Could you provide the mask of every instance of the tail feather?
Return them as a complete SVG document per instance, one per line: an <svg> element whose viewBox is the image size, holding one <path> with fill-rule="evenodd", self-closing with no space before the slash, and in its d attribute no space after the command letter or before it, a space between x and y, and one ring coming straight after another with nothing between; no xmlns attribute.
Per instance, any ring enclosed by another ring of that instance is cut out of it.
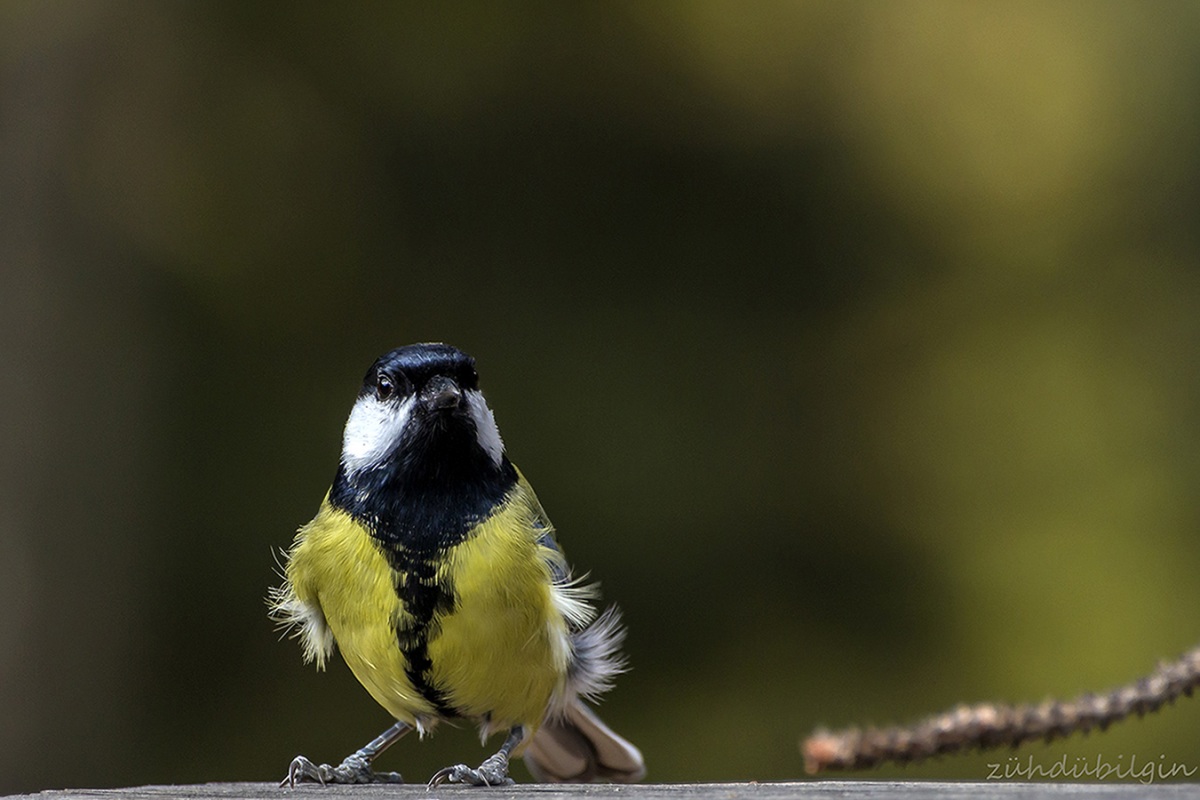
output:
<svg viewBox="0 0 1200 800"><path fill-rule="evenodd" d="M523 755L528 768L537 781L549 783L635 782L644 778L646 772L643 757L638 748L613 731L580 700L575 698L560 714L549 717L529 742Z"/></svg>

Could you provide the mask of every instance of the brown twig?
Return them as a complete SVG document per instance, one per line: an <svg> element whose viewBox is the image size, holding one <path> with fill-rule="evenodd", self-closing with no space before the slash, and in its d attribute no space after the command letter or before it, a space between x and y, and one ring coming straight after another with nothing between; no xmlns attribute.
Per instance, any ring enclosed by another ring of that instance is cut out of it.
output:
<svg viewBox="0 0 1200 800"><path fill-rule="evenodd" d="M818 730L801 744L808 774L829 770L865 769L885 762L908 763L943 754L1016 745L1035 739L1051 740L1095 729L1102 729L1133 714L1143 715L1192 692L1200 682L1200 646L1175 661L1162 664L1150 675L1100 695L1088 693L1068 701L1048 700L1042 703L1013 706L996 704L963 705L908 726L854 728L833 732Z"/></svg>

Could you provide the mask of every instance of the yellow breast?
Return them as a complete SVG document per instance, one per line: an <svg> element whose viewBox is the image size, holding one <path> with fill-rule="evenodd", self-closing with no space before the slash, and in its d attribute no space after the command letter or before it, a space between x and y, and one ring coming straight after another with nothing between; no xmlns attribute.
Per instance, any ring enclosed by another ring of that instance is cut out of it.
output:
<svg viewBox="0 0 1200 800"><path fill-rule="evenodd" d="M393 571L366 529L348 514L331 506L327 497L315 518L298 533L287 567L287 577L298 601L318 610L353 673L374 698L398 719L415 724L416 717L433 713L430 704L416 692L406 675L404 659L397 645L393 619L403 611L395 589Z"/></svg>
<svg viewBox="0 0 1200 800"><path fill-rule="evenodd" d="M439 556L436 574L454 593L453 609L435 617L428 644L432 684L443 693L447 705L467 717L490 717L493 729L519 724L536 729L554 692L565 682L569 653L567 626L553 599L548 552L537 540L541 531L534 524L542 512L531 489L522 478L499 507L461 542ZM286 571L296 602L326 623L351 670L371 695L396 718L413 724L436 714L435 708L413 686L406 673L407 664L397 642L397 629L409 617L395 588L403 582L368 531L350 515L330 505L327 498L316 518L299 532Z"/></svg>
<svg viewBox="0 0 1200 800"><path fill-rule="evenodd" d="M504 504L477 528L471 537L449 551L446 567L457 600L453 612L441 620L440 633L431 639L429 651L433 664L434 683L447 690L450 704L472 716L491 715L494 729L520 724L533 728L539 723L554 692L566 678L569 653L566 623L555 605L551 590L552 579L545 549L538 543L535 522L541 512L532 491L522 479Z"/></svg>

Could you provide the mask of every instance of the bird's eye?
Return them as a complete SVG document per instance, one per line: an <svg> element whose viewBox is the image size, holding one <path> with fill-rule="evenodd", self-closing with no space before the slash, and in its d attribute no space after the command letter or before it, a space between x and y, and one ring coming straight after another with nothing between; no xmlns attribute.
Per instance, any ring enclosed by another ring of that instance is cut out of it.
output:
<svg viewBox="0 0 1200 800"><path fill-rule="evenodd" d="M376 395L379 400L386 400L390 398L395 394L396 388L395 383L389 375L382 372L378 374L376 382Z"/></svg>

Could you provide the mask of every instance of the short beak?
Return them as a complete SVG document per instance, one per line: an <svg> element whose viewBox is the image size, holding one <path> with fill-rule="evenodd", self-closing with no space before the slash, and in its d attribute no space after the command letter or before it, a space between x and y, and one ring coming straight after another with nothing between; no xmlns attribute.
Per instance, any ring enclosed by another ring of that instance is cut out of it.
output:
<svg viewBox="0 0 1200 800"><path fill-rule="evenodd" d="M462 400L462 392L458 385L450 378L443 376L436 376L428 381L422 392L422 401L430 408L438 410L458 407Z"/></svg>

